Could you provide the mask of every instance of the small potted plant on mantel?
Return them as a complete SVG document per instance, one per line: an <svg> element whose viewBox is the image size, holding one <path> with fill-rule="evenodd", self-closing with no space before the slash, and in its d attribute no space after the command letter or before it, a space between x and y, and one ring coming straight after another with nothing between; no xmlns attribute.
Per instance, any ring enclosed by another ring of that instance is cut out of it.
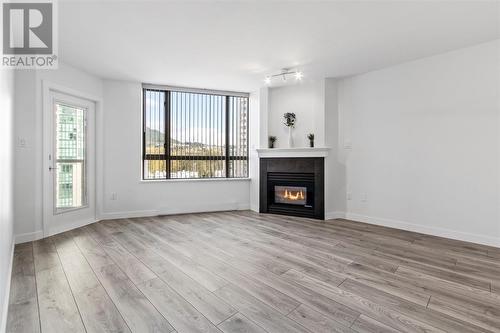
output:
<svg viewBox="0 0 500 333"><path fill-rule="evenodd" d="M275 136L269 136L269 148L274 148L274 145L277 140L277 137Z"/></svg>
<svg viewBox="0 0 500 333"><path fill-rule="evenodd" d="M311 133L307 135L308 140L309 138L310 147L314 147L314 137L315 137L313 133Z"/></svg>

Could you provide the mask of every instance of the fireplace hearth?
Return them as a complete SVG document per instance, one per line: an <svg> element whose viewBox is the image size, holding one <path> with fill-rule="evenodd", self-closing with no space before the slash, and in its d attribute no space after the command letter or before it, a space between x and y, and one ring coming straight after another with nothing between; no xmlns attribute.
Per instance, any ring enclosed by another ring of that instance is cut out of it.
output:
<svg viewBox="0 0 500 333"><path fill-rule="evenodd" d="M260 158L260 212L324 219L324 158Z"/></svg>

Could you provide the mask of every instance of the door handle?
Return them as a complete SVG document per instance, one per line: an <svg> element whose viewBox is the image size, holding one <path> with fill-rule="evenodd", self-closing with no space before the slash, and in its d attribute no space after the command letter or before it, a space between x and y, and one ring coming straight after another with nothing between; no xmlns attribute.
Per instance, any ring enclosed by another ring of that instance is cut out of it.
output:
<svg viewBox="0 0 500 333"><path fill-rule="evenodd" d="M49 171L52 171L53 167L51 166L49 166L48 170L49 168Z"/></svg>

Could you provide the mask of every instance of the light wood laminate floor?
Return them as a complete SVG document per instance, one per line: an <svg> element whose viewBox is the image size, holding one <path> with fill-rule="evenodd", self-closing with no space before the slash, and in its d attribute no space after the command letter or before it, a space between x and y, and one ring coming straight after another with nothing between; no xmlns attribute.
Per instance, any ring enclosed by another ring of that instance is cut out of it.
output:
<svg viewBox="0 0 500 333"><path fill-rule="evenodd" d="M15 249L7 327L8 332L74 333L79 332L301 332L500 332L500 249L343 220L323 221L239 211L104 221L35 242L17 245Z"/></svg>

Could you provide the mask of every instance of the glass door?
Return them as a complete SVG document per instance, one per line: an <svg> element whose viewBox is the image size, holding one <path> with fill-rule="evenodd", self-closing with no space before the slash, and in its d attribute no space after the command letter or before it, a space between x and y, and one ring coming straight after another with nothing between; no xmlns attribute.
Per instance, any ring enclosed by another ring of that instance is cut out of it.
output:
<svg viewBox="0 0 500 333"><path fill-rule="evenodd" d="M56 92L50 92L44 105L44 195L43 199L44 215L44 236L50 235L84 225L95 221L95 102Z"/></svg>

